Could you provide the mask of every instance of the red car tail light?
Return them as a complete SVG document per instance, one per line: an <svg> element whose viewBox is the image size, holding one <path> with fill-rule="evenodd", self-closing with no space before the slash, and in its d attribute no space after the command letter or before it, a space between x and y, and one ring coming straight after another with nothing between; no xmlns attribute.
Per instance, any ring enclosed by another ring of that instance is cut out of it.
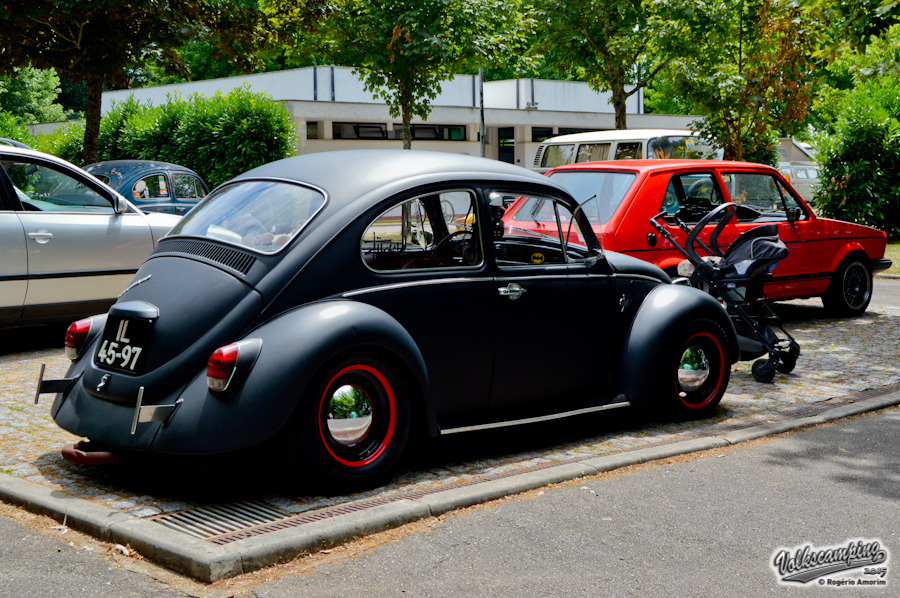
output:
<svg viewBox="0 0 900 598"><path fill-rule="evenodd" d="M92 322L92 318L86 318L72 323L67 330L64 343L66 356L73 361L79 356L91 329Z"/></svg>
<svg viewBox="0 0 900 598"><path fill-rule="evenodd" d="M237 368L239 353L240 353L238 344L234 343L219 348L214 351L209 359L207 366L207 382L210 389L214 391L224 391L228 386Z"/></svg>

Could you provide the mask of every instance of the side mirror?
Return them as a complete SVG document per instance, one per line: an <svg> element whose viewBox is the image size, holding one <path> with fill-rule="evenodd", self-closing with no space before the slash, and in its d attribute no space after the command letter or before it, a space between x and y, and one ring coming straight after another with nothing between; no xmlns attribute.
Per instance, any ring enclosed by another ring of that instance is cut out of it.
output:
<svg viewBox="0 0 900 598"><path fill-rule="evenodd" d="M117 214L121 214L125 212L126 208L126 204L119 196L114 194L112 198L114 213Z"/></svg>
<svg viewBox="0 0 900 598"><path fill-rule="evenodd" d="M798 220L800 220L802 216L802 210L798 207L794 206L792 207L788 207L785 211L788 222L792 224Z"/></svg>

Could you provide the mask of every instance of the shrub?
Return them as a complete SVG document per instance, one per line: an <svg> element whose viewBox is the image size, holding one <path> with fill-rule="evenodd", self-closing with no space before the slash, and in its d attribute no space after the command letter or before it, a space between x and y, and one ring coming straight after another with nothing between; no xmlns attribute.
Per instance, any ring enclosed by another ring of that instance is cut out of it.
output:
<svg viewBox="0 0 900 598"><path fill-rule="evenodd" d="M116 102L101 120L99 147L101 160L126 159L158 160L180 164L196 171L213 187L245 171L265 163L290 156L294 153L295 132L291 116L284 106L266 94L252 92L245 87L208 98L194 95L185 100L176 95L168 97L162 106L142 105L131 96L123 102ZM84 124L78 123L41 137L40 148L77 164L82 164Z"/></svg>
<svg viewBox="0 0 900 598"><path fill-rule="evenodd" d="M12 114L4 110L0 110L0 137L11 139L31 145L33 141L28 129L23 122Z"/></svg>
<svg viewBox="0 0 900 598"><path fill-rule="evenodd" d="M900 177L900 123L896 115L887 115L884 110L869 106L850 110L836 127L836 133L820 140L819 160L821 164L820 183L815 193L814 203L822 215L864 224L885 230L891 238L900 237L900 186L896 185Z"/></svg>

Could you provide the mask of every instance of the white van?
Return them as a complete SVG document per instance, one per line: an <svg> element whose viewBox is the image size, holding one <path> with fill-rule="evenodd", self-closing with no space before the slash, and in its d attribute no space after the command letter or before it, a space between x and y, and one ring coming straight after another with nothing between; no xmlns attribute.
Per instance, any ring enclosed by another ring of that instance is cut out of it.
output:
<svg viewBox="0 0 900 598"><path fill-rule="evenodd" d="M557 166L571 163L620 159L720 159L722 154L721 150L716 150L690 130L644 129L628 129L590 132L558 136L548 139L540 144L534 159L533 170L539 173L543 173Z"/></svg>

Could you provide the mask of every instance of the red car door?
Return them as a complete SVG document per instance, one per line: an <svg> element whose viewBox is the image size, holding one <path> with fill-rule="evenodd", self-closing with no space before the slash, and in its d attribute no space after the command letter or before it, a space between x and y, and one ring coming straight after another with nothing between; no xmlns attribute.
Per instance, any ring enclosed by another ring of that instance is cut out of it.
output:
<svg viewBox="0 0 900 598"><path fill-rule="evenodd" d="M809 209L774 172L729 170L723 171L721 175L729 200L738 205L737 220L737 235L761 225L773 223L777 224L780 238L788 248L788 257L778 263L772 271L773 279L765 285L766 293L772 299L820 294L828 284L828 277L822 274L823 244L817 220ZM788 209L793 209L800 215L793 222L788 219Z"/></svg>

